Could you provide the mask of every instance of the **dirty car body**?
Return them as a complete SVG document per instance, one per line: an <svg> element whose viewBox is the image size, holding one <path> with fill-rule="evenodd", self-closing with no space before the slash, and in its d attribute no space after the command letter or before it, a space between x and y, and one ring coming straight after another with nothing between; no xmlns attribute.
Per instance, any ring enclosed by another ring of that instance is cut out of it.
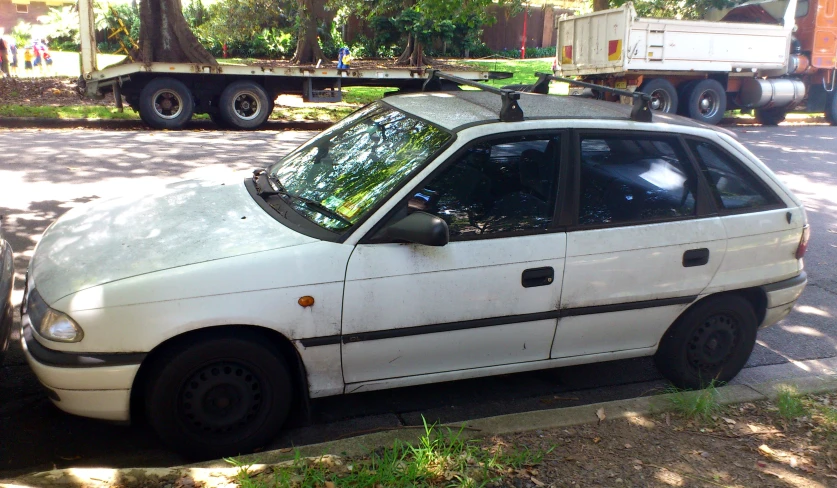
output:
<svg viewBox="0 0 837 488"><path fill-rule="evenodd" d="M630 121L629 107L583 99L522 93L519 103L526 118L513 123L498 121L501 100L491 93L460 91L398 95L367 106L244 182L185 182L145 195L95 202L71 210L46 231L31 260L22 312L22 341L29 363L57 406L70 413L126 422L141 409L162 438L180 451L197 457L237 454L265 444L281 426L292 404L302 399L652 355L661 371L677 386L692 387L733 378L748 359L758 330L788 315L806 282L802 259L809 231L803 206L766 166L728 134L675 116L655 115L652 122Z"/></svg>
<svg viewBox="0 0 837 488"><path fill-rule="evenodd" d="M4 238L0 230L0 365L2 365L10 340L13 322L13 307L11 303L11 295L14 285L14 258L13 251L10 244Z"/></svg>

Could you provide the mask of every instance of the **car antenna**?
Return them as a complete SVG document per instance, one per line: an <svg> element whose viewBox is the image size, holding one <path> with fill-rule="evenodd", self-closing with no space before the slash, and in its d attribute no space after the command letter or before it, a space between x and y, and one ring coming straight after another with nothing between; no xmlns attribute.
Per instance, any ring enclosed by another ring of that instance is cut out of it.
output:
<svg viewBox="0 0 837 488"><path fill-rule="evenodd" d="M516 122L524 120L524 114L518 103L520 97L520 93L514 90L498 88L471 80L466 79L437 70L428 70L428 76L422 87L422 91L441 91L442 88L441 79L447 80L460 85L465 85L475 87L488 92L501 95L502 105L499 115L501 121L506 122Z"/></svg>
<svg viewBox="0 0 837 488"><path fill-rule="evenodd" d="M651 99L650 95L643 92L623 90L618 89L557 76L551 74L539 72L535 73L539 80L527 90L533 93L544 94L548 94L549 86L549 81L559 81L574 85L581 86L633 98L633 107L631 113L630 119L634 121L643 122L652 122L652 112L649 105Z"/></svg>

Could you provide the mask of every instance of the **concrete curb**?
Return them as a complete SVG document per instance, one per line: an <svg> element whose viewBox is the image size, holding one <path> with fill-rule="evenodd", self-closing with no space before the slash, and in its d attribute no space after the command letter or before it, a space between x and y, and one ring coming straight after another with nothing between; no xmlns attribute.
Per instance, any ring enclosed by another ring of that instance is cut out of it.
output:
<svg viewBox="0 0 837 488"><path fill-rule="evenodd" d="M79 129L118 130L152 130L140 120L128 119L62 119L18 117L0 117L0 128L39 129ZM262 131L305 130L324 130L333 124L329 122L304 122L282 121L268 121L258 130ZM194 120L187 123L184 129L189 130L223 130L209 120Z"/></svg>
<svg viewBox="0 0 837 488"><path fill-rule="evenodd" d="M167 468L137 468L115 469L77 468L50 471L26 475L7 481L0 480L0 488L40 487L83 488L170 486L180 486L177 481L186 477L196 482L204 482L206 487L230 486L229 478L234 477L240 470L222 459L189 465ZM463 429L461 436L466 439L511 433L570 426L598 422L597 412L602 408L607 416L606 421L664 412L671 409L669 400L673 393L579 406L504 415L446 425L453 430ZM831 375L815 375L781 379L761 383L729 385L717 388L720 403L724 405L775 399L783 389L791 388L800 394L814 394L837 391L837 374ZM423 428L402 428L323 443L299 447L299 455L306 457L329 457L335 462L340 462L340 456L362 456L377 448L391 446L395 441L414 442L423 434ZM269 465L279 465L290 462L297 453L283 449L238 457L237 461L257 471ZM700 395L698 390L685 395Z"/></svg>

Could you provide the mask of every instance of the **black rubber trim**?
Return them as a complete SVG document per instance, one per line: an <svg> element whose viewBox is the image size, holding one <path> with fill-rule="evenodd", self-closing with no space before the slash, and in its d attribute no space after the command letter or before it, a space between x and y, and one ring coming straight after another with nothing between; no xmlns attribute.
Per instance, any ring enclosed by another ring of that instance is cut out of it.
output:
<svg viewBox="0 0 837 488"><path fill-rule="evenodd" d="M760 287L767 293L778 291L789 288L792 288L804 284L807 280L807 273L803 270L799 275L793 278L770 284Z"/></svg>
<svg viewBox="0 0 837 488"><path fill-rule="evenodd" d="M341 340L341 335L333 335L331 336L327 336L311 338L301 339L299 341L305 348L313 347L329 345L340 344Z"/></svg>
<svg viewBox="0 0 837 488"><path fill-rule="evenodd" d="M47 366L71 368L84 368L107 367L131 365L139 365L147 355L146 353L72 353L53 350L45 347L35 340L31 327L27 325L22 330L23 337L27 348L32 357L39 363Z"/></svg>
<svg viewBox="0 0 837 488"><path fill-rule="evenodd" d="M544 320L575 316L633 310L692 303L696 300L697 295L689 296L632 302L566 309L535 313L505 316L411 327L358 333L342 336L342 342L346 344L359 342L454 331ZM334 336L329 336L328 340L333 340Z"/></svg>

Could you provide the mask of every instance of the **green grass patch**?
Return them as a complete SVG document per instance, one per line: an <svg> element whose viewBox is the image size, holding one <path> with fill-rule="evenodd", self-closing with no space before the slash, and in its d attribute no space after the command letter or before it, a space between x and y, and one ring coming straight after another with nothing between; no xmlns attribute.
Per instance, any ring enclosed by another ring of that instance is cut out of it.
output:
<svg viewBox="0 0 837 488"><path fill-rule="evenodd" d="M121 113L114 107L94 105L64 106L47 106L25 105L5 104L0 106L0 116L11 117L31 117L61 119L139 119L139 115L131 110L127 109Z"/></svg>
<svg viewBox="0 0 837 488"><path fill-rule="evenodd" d="M802 399L794 389L788 388L783 388L779 393L775 401L780 416L786 419L795 419L803 416L807 414L807 409Z"/></svg>
<svg viewBox="0 0 837 488"><path fill-rule="evenodd" d="M694 391L685 391L672 386L665 392L670 394L667 400L673 410L688 419L695 419L703 421L709 421L711 417L719 412L721 408L717 389L713 381L705 389Z"/></svg>
<svg viewBox="0 0 837 488"><path fill-rule="evenodd" d="M535 73L552 73L552 62L543 60L534 60L530 61L518 60L493 60L489 61L464 61L462 62L481 70L492 71L510 72L513 73L513 77L509 79L497 80L491 80L486 83L496 86L502 86L514 84L531 84L537 81L537 77ZM568 84L559 82L551 82L549 94L568 95Z"/></svg>
<svg viewBox="0 0 837 488"><path fill-rule="evenodd" d="M313 106L291 107L279 106L277 105L270 117L271 120L302 121L335 122L343 118L357 109L358 107L341 105L327 106Z"/></svg>
<svg viewBox="0 0 837 488"><path fill-rule="evenodd" d="M375 488L380 487L394 488L450 486L467 487L481 487L498 483L516 470L536 466L549 451L534 451L527 448L515 449L501 445L487 446L480 441L463 439L462 432L424 423L424 433L415 445L396 441L392 447L379 449L365 457L344 459L327 456L316 458L302 458L297 450L293 461L256 474L251 473L248 466L239 464L233 459L226 460L240 469L236 480L242 488L292 488L339 487Z"/></svg>

